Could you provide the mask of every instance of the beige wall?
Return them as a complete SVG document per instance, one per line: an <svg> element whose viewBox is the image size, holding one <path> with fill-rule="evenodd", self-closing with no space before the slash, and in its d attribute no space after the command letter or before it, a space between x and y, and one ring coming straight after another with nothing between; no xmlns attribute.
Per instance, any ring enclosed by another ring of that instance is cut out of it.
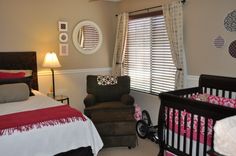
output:
<svg viewBox="0 0 236 156"><path fill-rule="evenodd" d="M89 68L110 67L111 65L115 37L116 19L114 15L118 12L126 11L132 11L160 5L166 1L160 0L124 0L120 3L107 2L103 1L89 2L89 0L52 0L48 1L44 0L39 1L35 0L21 0L20 2L16 0L0 0L0 51L26 51L34 50L38 52L38 58L39 68L41 68L42 60L47 51L59 51L58 31L57 24L58 20L65 20L69 22L69 56L65 57L59 57L63 69ZM202 73L235 76L234 68L236 64L236 60L229 55L228 50L229 45L235 38L235 32L228 32L224 29L223 24L225 15L234 9L236 5L236 0L229 0L225 1L219 0L187 0L184 7L184 27L186 54L187 60L188 74L193 75L198 75ZM103 42L102 46L97 53L90 55L85 55L78 52L73 45L71 40L72 30L78 22L85 19L89 19L95 21L101 27L103 34ZM220 49L215 48L212 42L219 34L226 39L226 45Z"/></svg>
<svg viewBox="0 0 236 156"><path fill-rule="evenodd" d="M153 6L158 6L163 3L162 2L161 0L124 0L120 2L119 7L119 11L121 12L125 12L123 11L127 12L134 11L146 8L155 7Z"/></svg>
<svg viewBox="0 0 236 156"><path fill-rule="evenodd" d="M224 19L227 14L235 9L236 4L236 0L229 0L225 1L219 0L190 0L185 4L184 17L185 15L184 21L185 27L184 31L185 35L185 43L187 60L188 72L191 75L198 75L202 73L213 74L219 75L232 76L236 77L235 66L236 68L236 59L231 57L228 51L229 44L236 39L236 32L227 32L224 26ZM220 35L227 41L224 47L220 49L215 48L213 45L213 39L219 35Z"/></svg>
<svg viewBox="0 0 236 156"><path fill-rule="evenodd" d="M184 42L186 51L188 74L191 75L199 75L203 73L221 75L234 76L236 77L235 67L236 65L236 59L231 57L228 52L228 47L230 43L235 39L236 32L227 32L224 28L223 24L224 22L224 18L227 13L235 9L236 4L236 0L229 0L225 1L219 0L185 0L187 1L184 6L184 34L185 42ZM157 121L160 102L158 97L137 92L132 91L132 94L135 98L137 104L138 104L144 109L148 110L151 115L152 120L156 123ZM119 11L121 12L125 11L128 12L161 5L167 1L163 0L124 0L120 5ZM213 39L219 35L226 39L226 44L222 49L218 49L213 46Z"/></svg>
<svg viewBox="0 0 236 156"><path fill-rule="evenodd" d="M82 111L84 110L84 105L83 101L87 94L86 89L86 76L91 74L106 75L110 73L110 68L98 68L94 69L82 69L68 70L64 70L56 71L55 74L55 82L56 94L59 95L67 95L69 98L70 102L70 106L71 106L78 109ZM45 94L49 92L51 84L51 72L45 71L41 71L38 76L39 84L39 91Z"/></svg>
<svg viewBox="0 0 236 156"><path fill-rule="evenodd" d="M44 56L47 51L54 51L59 53L58 26L58 20L64 20L69 22L69 29L68 33L69 37L69 56L63 57L59 57L63 69L89 68L110 67L112 58L114 44L115 24L116 19L114 15L116 14L117 3L107 2L103 1L97 2L91 2L88 0L17 0L0 0L0 51L37 51L38 63L39 68L41 68L42 61ZM103 44L97 53L89 55L85 55L77 51L72 43L72 33L73 29L78 22L85 19L89 19L97 23L101 28L103 35Z"/></svg>
<svg viewBox="0 0 236 156"><path fill-rule="evenodd" d="M199 75L203 73L210 74L230 76L236 77L235 67L236 65L236 59L231 57L228 52L228 48L230 43L235 40L236 32L227 32L224 27L224 19L227 14L235 9L236 4L236 0L229 0L225 1L219 0L186 0L184 7L184 32L186 55L187 66L189 75ZM160 0L124 0L120 5L120 12L125 11L132 11L150 7L157 6L161 4L166 1ZM213 46L213 41L220 34L226 41L225 47L218 49Z"/></svg>

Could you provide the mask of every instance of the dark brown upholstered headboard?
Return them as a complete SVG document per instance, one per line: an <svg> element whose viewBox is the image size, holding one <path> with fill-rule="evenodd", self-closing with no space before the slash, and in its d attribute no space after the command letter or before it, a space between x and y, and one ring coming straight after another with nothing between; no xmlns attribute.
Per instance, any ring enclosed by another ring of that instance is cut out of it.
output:
<svg viewBox="0 0 236 156"><path fill-rule="evenodd" d="M21 69L28 70L32 70L33 81L32 88L36 90L38 90L38 85L37 68L37 63L36 52L0 52L0 69L16 70Z"/></svg>

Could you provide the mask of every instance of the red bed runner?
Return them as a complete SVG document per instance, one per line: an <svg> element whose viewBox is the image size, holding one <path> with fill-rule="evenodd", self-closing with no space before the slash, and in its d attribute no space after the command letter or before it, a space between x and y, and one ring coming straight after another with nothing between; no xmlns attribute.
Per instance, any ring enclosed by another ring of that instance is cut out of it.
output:
<svg viewBox="0 0 236 156"><path fill-rule="evenodd" d="M73 122L77 120L86 121L86 119L83 114L79 111L66 105L62 105L62 106L51 107L42 109L35 110L16 113L4 115L0 116L0 136L5 135L10 135L14 133L16 131L22 132L24 131L28 131L34 128L41 128L47 126L51 126Z"/></svg>

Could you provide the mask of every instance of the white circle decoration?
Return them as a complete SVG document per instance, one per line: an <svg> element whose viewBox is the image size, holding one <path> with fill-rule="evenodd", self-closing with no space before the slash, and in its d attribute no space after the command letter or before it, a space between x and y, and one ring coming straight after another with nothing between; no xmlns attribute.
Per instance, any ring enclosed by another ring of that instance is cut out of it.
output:
<svg viewBox="0 0 236 156"><path fill-rule="evenodd" d="M86 20L78 23L74 28L72 37L74 46L75 46L78 51L84 54L92 54L96 52L101 47L102 43L102 34L101 30L98 25L94 22L87 20ZM87 41L87 37L89 38ZM91 40L92 39L94 40Z"/></svg>
<svg viewBox="0 0 236 156"><path fill-rule="evenodd" d="M60 32L59 37L60 42L64 43L68 41L68 37L67 33L61 33Z"/></svg>

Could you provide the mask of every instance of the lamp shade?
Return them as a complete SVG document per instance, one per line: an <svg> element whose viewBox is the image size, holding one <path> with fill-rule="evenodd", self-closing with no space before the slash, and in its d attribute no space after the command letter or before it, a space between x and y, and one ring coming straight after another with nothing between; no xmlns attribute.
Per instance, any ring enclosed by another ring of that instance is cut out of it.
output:
<svg viewBox="0 0 236 156"><path fill-rule="evenodd" d="M62 67L61 66L61 64L60 64L56 54L53 52L48 52L45 56L43 64L43 67L54 68Z"/></svg>

